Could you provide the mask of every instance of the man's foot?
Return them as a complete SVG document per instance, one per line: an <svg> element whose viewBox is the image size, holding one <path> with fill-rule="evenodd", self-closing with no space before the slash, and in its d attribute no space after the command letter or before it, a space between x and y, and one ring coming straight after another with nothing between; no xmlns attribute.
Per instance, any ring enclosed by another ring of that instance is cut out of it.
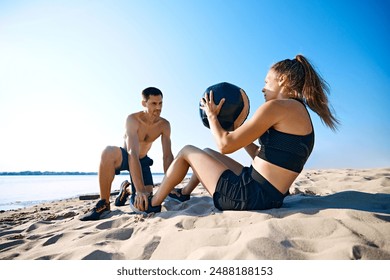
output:
<svg viewBox="0 0 390 280"><path fill-rule="evenodd" d="M156 206L152 206L152 202L151 201L153 196L151 195L149 196L148 201L148 208L144 211L139 210L139 209L134 206L134 202L135 196L132 195L130 198L129 203L130 207L135 213L140 214L156 213L161 212L161 205Z"/></svg>
<svg viewBox="0 0 390 280"><path fill-rule="evenodd" d="M168 194L169 197L179 202L183 202L188 200L190 199L190 195L186 195L182 194L182 189L175 189L173 193L172 192Z"/></svg>
<svg viewBox="0 0 390 280"><path fill-rule="evenodd" d="M101 216L102 215L104 216L110 212L110 204L105 202L107 201L104 199L100 200L99 200L95 207L88 213L84 215L81 217L80 218L81 221L98 220Z"/></svg>
<svg viewBox="0 0 390 280"><path fill-rule="evenodd" d="M129 195L127 188L130 184L131 183L127 180L126 180L122 182L120 188L120 192L118 196L116 197L115 202L115 206L123 206L125 203Z"/></svg>

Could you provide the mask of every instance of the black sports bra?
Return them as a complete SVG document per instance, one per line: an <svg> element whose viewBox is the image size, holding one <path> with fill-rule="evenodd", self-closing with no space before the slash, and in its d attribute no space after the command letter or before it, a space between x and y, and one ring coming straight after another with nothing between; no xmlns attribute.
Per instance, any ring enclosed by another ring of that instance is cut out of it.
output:
<svg viewBox="0 0 390 280"><path fill-rule="evenodd" d="M261 148L257 156L266 161L289 170L300 173L302 170L314 147L314 130L312 125L312 133L302 136L281 132L272 128L268 129L259 139L259 143ZM304 104L299 99L298 101Z"/></svg>

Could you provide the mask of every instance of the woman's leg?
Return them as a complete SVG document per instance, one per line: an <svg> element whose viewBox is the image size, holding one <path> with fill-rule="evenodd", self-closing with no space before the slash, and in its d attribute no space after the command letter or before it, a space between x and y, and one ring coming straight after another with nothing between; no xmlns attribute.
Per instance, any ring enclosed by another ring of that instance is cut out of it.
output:
<svg viewBox="0 0 390 280"><path fill-rule="evenodd" d="M205 148L204 151L219 161L229 169L233 171L236 175L240 174L243 168L241 164L229 157L216 151L209 148ZM191 176L190 180L185 187L184 186L181 193L184 195L188 195L192 193L192 192L200 182L195 173Z"/></svg>
<svg viewBox="0 0 390 280"><path fill-rule="evenodd" d="M213 195L215 191L216 185L221 175L225 170L229 169L228 166L208 153L196 147L188 145L183 148L169 167L163 180L159 188L152 199L152 206L161 205L164 200L173 189L177 185L184 179L188 171L189 167L191 167L195 175L211 195Z"/></svg>
<svg viewBox="0 0 390 280"><path fill-rule="evenodd" d="M182 188L181 193L183 195L190 195L194 189L198 186L200 182L196 175L194 174L193 173L188 183ZM173 191L174 193L174 190Z"/></svg>

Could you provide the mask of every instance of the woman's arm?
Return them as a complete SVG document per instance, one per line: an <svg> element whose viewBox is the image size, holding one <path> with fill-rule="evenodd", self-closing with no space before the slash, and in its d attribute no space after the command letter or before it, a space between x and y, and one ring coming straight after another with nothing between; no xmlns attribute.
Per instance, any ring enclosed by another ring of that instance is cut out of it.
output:
<svg viewBox="0 0 390 280"><path fill-rule="evenodd" d="M224 102L223 98L217 106L213 101L213 95L210 91L210 99L206 94L201 108L206 112L209 121L210 129L216 142L217 146L221 153L226 154L234 152L241 148L246 147L252 143L262 135L263 133L282 119L284 114L283 109L276 100L269 101L265 103L257 109L253 116L237 129L231 132L224 130L221 126L217 118L217 117Z"/></svg>
<svg viewBox="0 0 390 280"><path fill-rule="evenodd" d="M250 144L245 147L245 149L246 151L253 160L257 155L259 152L259 146L253 143Z"/></svg>

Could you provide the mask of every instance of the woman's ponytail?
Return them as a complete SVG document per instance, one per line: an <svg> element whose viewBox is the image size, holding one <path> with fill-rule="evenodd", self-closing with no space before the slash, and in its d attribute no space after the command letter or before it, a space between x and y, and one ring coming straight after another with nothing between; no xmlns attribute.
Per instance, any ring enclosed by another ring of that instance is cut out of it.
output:
<svg viewBox="0 0 390 280"><path fill-rule="evenodd" d="M304 81L303 85L302 92L303 97L309 108L318 114L321 119L327 126L333 130L337 130L337 125L339 125L339 120L332 114L328 100L327 95L329 95L329 87L325 80L317 73L309 61L305 57L301 55L297 55L295 59L303 66L304 72Z"/></svg>

